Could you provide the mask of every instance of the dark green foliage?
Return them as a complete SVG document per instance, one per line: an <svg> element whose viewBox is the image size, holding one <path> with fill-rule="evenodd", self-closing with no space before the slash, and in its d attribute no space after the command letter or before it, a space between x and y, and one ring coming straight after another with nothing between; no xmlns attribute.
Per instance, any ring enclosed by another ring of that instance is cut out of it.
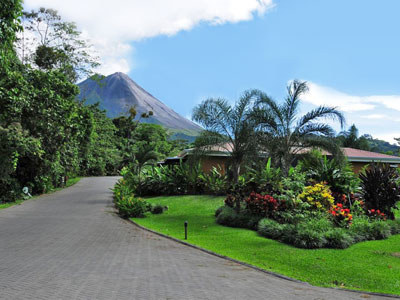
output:
<svg viewBox="0 0 400 300"><path fill-rule="evenodd" d="M391 236L391 226L387 222L376 220L371 223L371 234L375 240L379 240L389 238L387 237Z"/></svg>
<svg viewBox="0 0 400 300"><path fill-rule="evenodd" d="M207 193L215 195L225 195L227 191L228 187L228 179L225 173L224 175L222 171L223 170L213 167L211 171L208 173L200 173L199 175L199 179L203 182L205 191Z"/></svg>
<svg viewBox="0 0 400 300"><path fill-rule="evenodd" d="M360 137L358 135L358 131L357 127L353 124L347 131L343 131L338 135L337 139L341 146L343 147L347 147L364 150L369 151L370 151L370 146L368 140L364 135Z"/></svg>
<svg viewBox="0 0 400 300"><path fill-rule="evenodd" d="M354 219L349 231L350 233L353 237L355 241L355 242L359 242L374 239L372 234L371 236L371 224L368 219L369 218L361 217L360 218L356 218Z"/></svg>
<svg viewBox="0 0 400 300"><path fill-rule="evenodd" d="M162 214L164 211L165 210L168 208L164 206L159 204L157 204L153 206L151 210L151 213L154 214Z"/></svg>
<svg viewBox="0 0 400 300"><path fill-rule="evenodd" d="M374 138L370 135L364 135L368 142L372 151L380 153L385 153L392 152L392 155L400 155L400 148L398 145L392 144L386 141L375 138Z"/></svg>
<svg viewBox="0 0 400 300"><path fill-rule="evenodd" d="M357 189L359 184L359 180L352 170L351 165L344 159L340 161L336 159L328 159L327 156L322 155L319 150L313 150L304 157L300 163L302 171L306 172L308 178L316 182L327 182L332 192L340 194L346 194L355 192Z"/></svg>
<svg viewBox="0 0 400 300"><path fill-rule="evenodd" d="M21 1L7 1L1 1L0 34L0 142L0 202L13 201L20 196L22 186L27 186L32 193L41 193L63 185L67 176L86 175L102 175L115 173L119 158L113 140L114 125L95 107L86 107L75 101L78 88L62 68L51 68L51 70L40 70L21 63L15 54L13 43L15 39L15 32L20 29L20 22L16 18L22 15Z"/></svg>
<svg viewBox="0 0 400 300"><path fill-rule="evenodd" d="M147 202L144 200L140 198L136 198L132 195L133 196L127 196L126 198L122 198L117 201L116 202L116 209L117 207L119 213L123 218L138 217L143 217L145 213L149 211L151 209L151 205Z"/></svg>
<svg viewBox="0 0 400 300"><path fill-rule="evenodd" d="M363 217L364 218L355 218L349 230L350 233L353 237L356 242L359 242L369 240L377 240L384 239L388 237L392 234L392 230L394 226L387 222L379 220L371 220L367 218Z"/></svg>
<svg viewBox="0 0 400 300"><path fill-rule="evenodd" d="M324 235L326 242L326 243L325 247L330 248L339 249L343 249L347 248L353 244L354 240L350 234L348 234L347 230L346 230L342 228L334 228L324 233Z"/></svg>
<svg viewBox="0 0 400 300"><path fill-rule="evenodd" d="M226 206L224 206L220 213L218 215L215 221L219 224L231 227L247 228L255 230L260 219L259 217L252 216L252 215L245 211L240 212L242 213L237 213L236 210L230 207Z"/></svg>
<svg viewBox="0 0 400 300"><path fill-rule="evenodd" d="M80 143L82 150L82 156L80 164L81 168L85 175L93 176L106 175L114 175L118 174L118 169L121 160L120 153L117 147L117 138L115 135L116 129L111 119L108 118L105 111L100 110L98 104L85 107L81 107L86 115L85 121L89 123L86 125L87 131L84 135L83 134Z"/></svg>
<svg viewBox="0 0 400 300"><path fill-rule="evenodd" d="M269 158L266 163L261 163L256 166L252 168L248 168L248 169L245 175L247 181L249 185L254 185L254 191L259 193L263 192L264 193L272 193L276 191L282 179L282 175L279 168L273 168L271 165L271 158Z"/></svg>
<svg viewBox="0 0 400 300"><path fill-rule="evenodd" d="M225 206L222 206L218 208L215 212L214 216L217 217L218 217L221 212L223 211Z"/></svg>
<svg viewBox="0 0 400 300"><path fill-rule="evenodd" d="M400 197L400 190L397 181L399 177L398 171L394 168L392 168L387 164L372 163L369 168L359 175L361 182L361 194L367 209L378 209L391 219L394 219L394 215L391 209L396 208L396 204Z"/></svg>
<svg viewBox="0 0 400 300"><path fill-rule="evenodd" d="M216 175L210 179L205 180L205 175L201 169L200 163L192 165L185 163L177 165L163 166L145 166L140 173L136 172L134 168L129 169L125 168L123 174L126 179L133 190L142 196L155 195L172 195L195 194L206 192L213 194L220 194L221 191L226 192L226 181L220 178L221 174Z"/></svg>
<svg viewBox="0 0 400 300"><path fill-rule="evenodd" d="M388 220L387 223L387 225L388 223L391 229L391 233L392 235L396 234L400 234L400 219L395 219L397 220Z"/></svg>
<svg viewBox="0 0 400 300"><path fill-rule="evenodd" d="M322 217L320 218L311 218L304 219L296 224L290 224L288 223L282 224L274 220L266 219L261 220L258 225L258 233L263 236L281 241L299 248L305 248L310 249L326 247L329 248L336 248L343 249L348 247L355 242L354 240L347 230L340 228L335 228L331 222L327 219Z"/></svg>
<svg viewBox="0 0 400 300"><path fill-rule="evenodd" d="M326 244L326 240L324 234L320 232L316 231L309 227L305 226L298 230L294 240L293 245L299 248L313 249L317 248L321 248Z"/></svg>
<svg viewBox="0 0 400 300"><path fill-rule="evenodd" d="M285 225L281 224L276 221L271 219L265 218L260 221L258 225L258 233L261 235L265 237L279 240L282 236L285 230L284 231Z"/></svg>

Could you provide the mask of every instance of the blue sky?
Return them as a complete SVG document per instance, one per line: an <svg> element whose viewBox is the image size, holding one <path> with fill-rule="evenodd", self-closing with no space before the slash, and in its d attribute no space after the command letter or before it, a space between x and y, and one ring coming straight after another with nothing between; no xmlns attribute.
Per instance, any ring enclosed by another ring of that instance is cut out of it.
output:
<svg viewBox="0 0 400 300"><path fill-rule="evenodd" d="M369 133L376 137L391 141L393 137L400 137L400 41L398 31L400 27L400 0L373 1L369 0L308 0L294 1L264 0L230 1L235 3L227 9L217 6L207 11L208 6L215 5L205 0L203 7L183 6L170 14L168 6L157 11L156 21L150 22L145 19L139 24L132 24L132 28L115 27L114 33L120 32L120 47L116 50L106 46L107 42L96 42L110 51L101 50L114 62L105 72L125 71L140 85L183 116L190 116L193 107L208 97L221 96L233 101L246 89L257 88L266 92L279 101L284 97L286 84L295 78L310 81L310 93L304 97L303 112L319 104L336 105L346 113L348 126L355 122L361 133ZM55 6L60 12L76 22L89 37L99 40L92 22L73 12L64 4L42 0L27 0L27 7L34 7L38 5ZM152 11L141 6L139 0L128 7L139 13ZM173 17L178 13L184 14L177 23ZM229 0L221 0L226 8ZM238 12L248 12L241 16Z"/></svg>

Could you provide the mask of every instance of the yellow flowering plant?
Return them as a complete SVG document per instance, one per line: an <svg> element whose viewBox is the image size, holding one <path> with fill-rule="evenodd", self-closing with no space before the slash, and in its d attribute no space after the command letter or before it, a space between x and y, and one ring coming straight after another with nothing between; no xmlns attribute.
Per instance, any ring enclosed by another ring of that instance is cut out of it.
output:
<svg viewBox="0 0 400 300"><path fill-rule="evenodd" d="M330 210L334 203L334 199L328 185L324 182L320 182L313 185L304 187L303 191L298 197L301 201L307 203L313 207L319 210Z"/></svg>

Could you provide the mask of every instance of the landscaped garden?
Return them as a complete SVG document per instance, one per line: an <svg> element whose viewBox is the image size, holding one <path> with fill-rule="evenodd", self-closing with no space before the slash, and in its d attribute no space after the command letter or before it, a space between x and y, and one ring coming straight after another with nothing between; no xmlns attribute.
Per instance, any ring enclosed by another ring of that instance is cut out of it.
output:
<svg viewBox="0 0 400 300"><path fill-rule="evenodd" d="M299 118L296 113L298 103L296 99L305 89L304 85L295 82L288 88L289 96L285 104L279 105L257 91L246 93L234 108L219 100L208 100L195 109L193 117L211 130L204 132L196 142L194 153L199 152L186 162L172 166L158 166L141 164L139 169L133 165L122 170L123 178L116 185L114 191L116 207L122 217L134 219L138 224L179 239L184 237L184 222L189 221L189 242L204 248L265 269L318 285L400 294L400 218L397 206L400 195L400 178L398 170L387 164L373 163L366 167L359 175L354 173L350 164L341 156L340 151L330 137L332 130L328 125L315 122L320 118L329 116L343 121L340 113L333 109L321 107ZM207 145L225 145L231 144L226 170L215 168L208 172L203 171L201 163ZM328 159L319 149L330 150L333 155ZM257 98L256 104L250 104L253 97Z"/></svg>

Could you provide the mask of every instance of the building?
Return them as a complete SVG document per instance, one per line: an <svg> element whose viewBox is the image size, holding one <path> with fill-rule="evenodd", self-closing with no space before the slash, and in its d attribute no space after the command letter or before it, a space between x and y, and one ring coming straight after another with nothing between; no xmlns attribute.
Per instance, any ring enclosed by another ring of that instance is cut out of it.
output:
<svg viewBox="0 0 400 300"><path fill-rule="evenodd" d="M400 157L373 152L351 148L342 148L344 155L352 166L355 173L358 174L364 167L373 162L377 162L386 164L390 164L391 167L400 167ZM204 172L209 172L214 167L219 167L223 170L225 170L226 163L232 149L232 147L229 143L221 146L217 145L213 146L204 153L201 158L202 167ZM189 157L194 154L194 149L185 149L177 157L169 157L159 164L166 165L171 165L178 164L181 162L186 162ZM323 155L331 156L331 154L323 151Z"/></svg>

